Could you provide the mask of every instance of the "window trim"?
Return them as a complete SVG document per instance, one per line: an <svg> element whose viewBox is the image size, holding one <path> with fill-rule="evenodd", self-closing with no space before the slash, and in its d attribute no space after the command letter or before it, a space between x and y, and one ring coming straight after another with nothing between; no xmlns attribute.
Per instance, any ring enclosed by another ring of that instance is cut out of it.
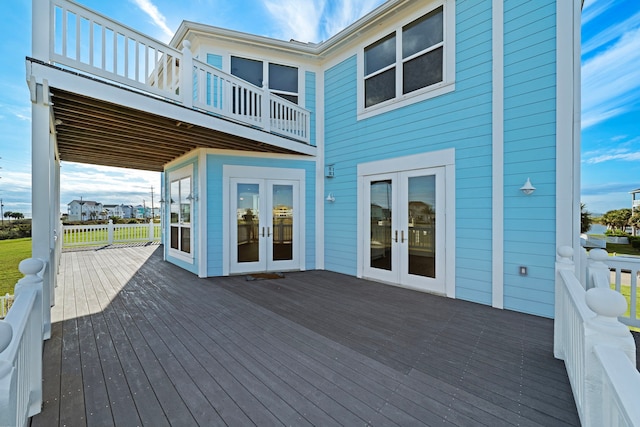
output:
<svg viewBox="0 0 640 427"><path fill-rule="evenodd" d="M451 92L455 90L455 0L440 0L433 3L390 27L380 31L376 35L366 39L358 49L357 58L357 120L361 120ZM402 31L405 26L422 17L440 6L443 6L443 41L425 50L412 55L406 58L402 58ZM443 81L431 85L403 95L402 72L404 63L429 51L439 48L443 47ZM379 73L395 67L396 97L365 108L365 77L369 78ZM395 32L396 44L396 62L365 76L364 57L365 48L390 35Z"/></svg>
<svg viewBox="0 0 640 427"><path fill-rule="evenodd" d="M178 181L183 179L189 177L191 181L191 195L195 193L194 169L193 164L168 172L168 199L168 205L166 217L167 227L167 242L168 256L191 264L195 264L195 234L194 229L195 225L194 210L194 200L192 199L190 203L190 221L188 227L179 223L179 228L189 228L190 232L190 252L188 253L171 247L171 228L173 224L171 221L171 186L172 182Z"/></svg>

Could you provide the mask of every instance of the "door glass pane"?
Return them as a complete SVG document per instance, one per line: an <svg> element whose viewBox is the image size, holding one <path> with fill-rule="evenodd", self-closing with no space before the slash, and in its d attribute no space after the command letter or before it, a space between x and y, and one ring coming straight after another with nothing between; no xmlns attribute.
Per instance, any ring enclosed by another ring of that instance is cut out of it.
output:
<svg viewBox="0 0 640 427"><path fill-rule="evenodd" d="M293 223L294 219L293 204L293 185L273 185L273 192L272 196L273 210L272 214L273 218L273 227L272 231L273 243L272 252L273 256L273 260L293 260L293 250L292 246L293 238Z"/></svg>
<svg viewBox="0 0 640 427"><path fill-rule="evenodd" d="M370 221L371 225L370 248L370 267L388 270L392 269L391 225L392 217L392 180L383 180L371 182L370 193Z"/></svg>
<svg viewBox="0 0 640 427"><path fill-rule="evenodd" d="M179 249L178 242L179 227L175 226L170 227L171 233L171 238L170 247L173 249Z"/></svg>
<svg viewBox="0 0 640 427"><path fill-rule="evenodd" d="M190 214L191 202L190 198L192 197L191 190L191 178L187 177L180 180L180 218L182 223L190 223Z"/></svg>
<svg viewBox="0 0 640 427"><path fill-rule="evenodd" d="M175 224L179 223L179 200L180 194L179 190L180 186L179 181L172 181L170 187L170 223Z"/></svg>
<svg viewBox="0 0 640 427"><path fill-rule="evenodd" d="M408 243L409 247L408 268L409 274L435 278L435 231L436 219L435 215L436 205L435 174L426 176L412 177L408 179L409 204L408 209Z"/></svg>
<svg viewBox="0 0 640 427"><path fill-rule="evenodd" d="M237 256L238 262L259 262L259 184L247 184L239 183L237 186L237 199L236 203L237 211Z"/></svg>
<svg viewBox="0 0 640 427"><path fill-rule="evenodd" d="M181 250L186 253L190 253L190 249L191 231L190 227L182 227L180 228L181 234Z"/></svg>

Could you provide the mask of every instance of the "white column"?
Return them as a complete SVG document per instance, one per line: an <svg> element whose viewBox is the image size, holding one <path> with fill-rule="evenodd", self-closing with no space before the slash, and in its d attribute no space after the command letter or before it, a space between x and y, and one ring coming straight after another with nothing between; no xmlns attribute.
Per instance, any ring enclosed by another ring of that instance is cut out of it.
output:
<svg viewBox="0 0 640 427"><path fill-rule="evenodd" d="M194 89L193 72L193 59L191 49L191 44L188 40L184 40L182 44L183 45L180 72L180 91L182 98L183 106L190 108L193 106L193 93Z"/></svg>
<svg viewBox="0 0 640 427"><path fill-rule="evenodd" d="M54 230L51 226L50 217L50 211L53 206L53 189L50 170L53 166L53 162L50 156L51 137L50 132L50 115L48 99L49 95L44 89L48 85L36 84L36 102L32 103L32 257L49 262ZM50 294L49 278L45 278L43 289L43 330L44 338L48 339L51 333Z"/></svg>
<svg viewBox="0 0 640 427"><path fill-rule="evenodd" d="M32 57L47 62L49 61L49 44L50 22L50 12L51 8L49 0L32 0Z"/></svg>

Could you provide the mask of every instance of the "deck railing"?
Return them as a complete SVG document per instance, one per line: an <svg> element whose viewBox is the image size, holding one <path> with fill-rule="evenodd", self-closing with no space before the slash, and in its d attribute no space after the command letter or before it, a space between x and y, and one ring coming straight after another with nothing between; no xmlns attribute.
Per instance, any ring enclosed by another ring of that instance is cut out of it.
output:
<svg viewBox="0 0 640 427"><path fill-rule="evenodd" d="M62 227L63 243L63 247L86 246L108 245L116 243L149 242L159 241L161 237L161 224L150 221L144 224L114 224L111 219L107 224L87 225L66 225Z"/></svg>
<svg viewBox="0 0 640 427"><path fill-rule="evenodd" d="M21 262L19 268L25 277L19 280L15 288L15 300L5 319L0 321L0 426L26 426L30 417L40 412L42 403L42 356L44 332L44 319L43 315L46 303L43 302L43 280L42 275L46 274L46 263L37 259L28 259Z"/></svg>
<svg viewBox="0 0 640 427"><path fill-rule="evenodd" d="M587 291L577 278L573 261L573 248L561 246L558 250L558 260L556 264L556 301L554 331L554 357L564 360L582 425L587 426L599 426L612 425L633 426L640 425L640 410L635 401L635 397L640 389L640 374L636 368L636 354L635 343L627 327L617 320L627 309L627 302L623 296L609 287L595 287Z"/></svg>
<svg viewBox="0 0 640 427"><path fill-rule="evenodd" d="M46 62L50 62L140 90L172 101L270 132L310 144L310 111L270 92L267 87L260 88L198 60L193 58L189 42L185 41L181 50L173 48L82 6L67 0L49 0L49 14L35 13L33 22L35 46L41 46L41 52L36 48L34 54L49 52L47 58L35 57Z"/></svg>

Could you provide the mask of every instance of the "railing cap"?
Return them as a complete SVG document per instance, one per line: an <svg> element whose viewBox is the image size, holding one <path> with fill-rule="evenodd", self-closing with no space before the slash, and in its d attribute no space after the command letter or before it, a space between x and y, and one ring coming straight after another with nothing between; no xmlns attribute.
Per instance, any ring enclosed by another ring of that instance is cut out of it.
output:
<svg viewBox="0 0 640 427"><path fill-rule="evenodd" d="M561 246L557 248L557 253L559 257L559 262L562 263L572 263L572 259L574 252L573 248L570 246Z"/></svg>
<svg viewBox="0 0 640 427"><path fill-rule="evenodd" d="M594 248L589 251L589 258L597 262L604 262L609 256L608 252L606 250L599 248Z"/></svg>
<svg viewBox="0 0 640 427"><path fill-rule="evenodd" d="M41 271L44 267L44 263L42 260L34 258L27 258L20 262L18 268L21 273L26 276L31 275L35 275Z"/></svg>

